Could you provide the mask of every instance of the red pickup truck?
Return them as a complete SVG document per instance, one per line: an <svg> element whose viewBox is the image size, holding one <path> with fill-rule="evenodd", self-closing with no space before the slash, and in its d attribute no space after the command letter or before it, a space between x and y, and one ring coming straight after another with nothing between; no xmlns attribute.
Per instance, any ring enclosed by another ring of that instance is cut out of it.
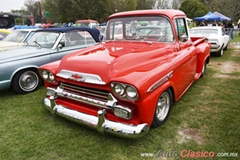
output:
<svg viewBox="0 0 240 160"><path fill-rule="evenodd" d="M39 68L39 73L43 79L47 90L47 95L44 101L44 106L52 113L66 118L80 124L84 124L99 131L127 138L137 138L146 134L149 130L150 126L157 127L161 126L167 121L173 102L178 101L181 97L193 83L204 75L210 56L210 45L205 38L190 38L185 14L181 11L177 10L140 10L117 13L112 15L107 18L106 32L103 41L98 44L70 54L66 56L60 61L47 64Z"/></svg>

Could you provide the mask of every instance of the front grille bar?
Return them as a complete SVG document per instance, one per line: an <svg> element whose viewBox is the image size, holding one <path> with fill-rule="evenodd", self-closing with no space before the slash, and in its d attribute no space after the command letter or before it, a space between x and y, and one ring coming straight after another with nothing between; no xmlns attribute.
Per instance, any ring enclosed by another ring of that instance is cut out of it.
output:
<svg viewBox="0 0 240 160"><path fill-rule="evenodd" d="M87 88L85 88L77 86L64 83L61 83L57 90L57 96L58 96L71 99L76 101L88 104L99 107L107 109L112 109L113 105L114 107L117 101L113 96L111 93L106 92L102 91L98 91Z"/></svg>

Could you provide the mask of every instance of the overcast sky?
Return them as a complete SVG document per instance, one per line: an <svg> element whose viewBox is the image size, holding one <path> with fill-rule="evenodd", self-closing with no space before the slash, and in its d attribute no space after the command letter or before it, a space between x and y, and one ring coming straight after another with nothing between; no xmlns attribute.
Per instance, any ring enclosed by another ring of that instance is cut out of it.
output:
<svg viewBox="0 0 240 160"><path fill-rule="evenodd" d="M9 12L13 9L16 10L20 10L23 6L24 8L24 1L26 0L0 0L0 13L1 11L4 12Z"/></svg>

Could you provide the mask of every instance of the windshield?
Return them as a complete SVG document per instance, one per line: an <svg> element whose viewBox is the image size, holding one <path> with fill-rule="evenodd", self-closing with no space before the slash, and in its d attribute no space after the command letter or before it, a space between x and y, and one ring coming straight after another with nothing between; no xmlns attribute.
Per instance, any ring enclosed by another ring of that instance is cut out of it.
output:
<svg viewBox="0 0 240 160"><path fill-rule="evenodd" d="M166 17L156 16L149 16L147 17L131 17L117 18L109 20L106 27L107 27L104 38L106 40L129 40L133 41L134 40L139 41L139 40L143 41L172 42L174 39L173 32L171 24L167 18Z"/></svg>
<svg viewBox="0 0 240 160"><path fill-rule="evenodd" d="M43 31L41 32L35 32L35 34L27 40L28 45L34 46L38 45L37 46L45 48L52 48L55 43L55 42L60 34L57 32L47 32Z"/></svg>
<svg viewBox="0 0 240 160"><path fill-rule="evenodd" d="M21 43L25 37L26 37L29 32L30 31L17 30L12 31L9 35L7 35L4 40L4 41L13 42Z"/></svg>

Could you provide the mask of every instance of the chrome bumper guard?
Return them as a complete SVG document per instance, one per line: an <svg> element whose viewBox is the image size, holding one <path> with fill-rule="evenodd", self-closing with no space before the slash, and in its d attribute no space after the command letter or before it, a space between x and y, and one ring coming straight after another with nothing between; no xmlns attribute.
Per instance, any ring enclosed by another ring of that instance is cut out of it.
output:
<svg viewBox="0 0 240 160"><path fill-rule="evenodd" d="M149 127L147 123L139 124L140 125L125 124L108 120L104 116L106 113L105 109L99 109L98 112L98 116L96 116L90 115L85 113L70 109L64 106L56 104L54 98L55 100L54 96L50 96L50 99L46 98L44 100L45 107L53 114L55 114L74 122L88 126L88 127L97 129L98 132L102 133L106 133L121 137L128 138L138 138L143 136L148 133L149 129Z"/></svg>

